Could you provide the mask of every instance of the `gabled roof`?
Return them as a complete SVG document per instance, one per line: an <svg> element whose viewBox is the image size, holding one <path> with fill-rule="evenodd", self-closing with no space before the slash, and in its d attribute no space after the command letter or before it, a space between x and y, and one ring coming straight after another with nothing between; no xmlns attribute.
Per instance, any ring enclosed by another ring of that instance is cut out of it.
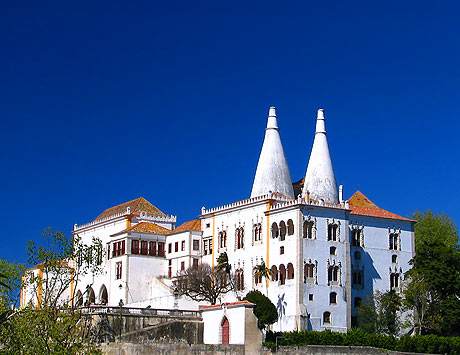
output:
<svg viewBox="0 0 460 355"><path fill-rule="evenodd" d="M351 211L351 214L369 216L379 217L399 220L412 221L411 219L404 218L400 216L380 208L371 201L363 194L357 190L349 200L349 207Z"/></svg>
<svg viewBox="0 0 460 355"><path fill-rule="evenodd" d="M128 207L132 208L131 209L131 213L138 214L141 212L145 212L150 215L159 216L166 216L165 214L145 199L142 197L135 199L113 207L107 209L94 220L96 221L105 218L110 217L117 214L125 212Z"/></svg>
<svg viewBox="0 0 460 355"><path fill-rule="evenodd" d="M139 233L157 234L161 234L163 235L170 234L172 231L166 228L160 226L154 223L142 222L122 231L123 232L129 232L127 231Z"/></svg>
<svg viewBox="0 0 460 355"><path fill-rule="evenodd" d="M192 230L197 231L201 231L201 220L197 219L190 221L184 223L172 231L174 233L179 232Z"/></svg>

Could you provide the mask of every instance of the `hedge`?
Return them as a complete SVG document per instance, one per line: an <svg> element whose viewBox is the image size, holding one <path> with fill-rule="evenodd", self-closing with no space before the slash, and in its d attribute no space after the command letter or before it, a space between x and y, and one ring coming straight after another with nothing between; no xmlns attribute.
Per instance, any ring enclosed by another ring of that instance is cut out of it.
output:
<svg viewBox="0 0 460 355"><path fill-rule="evenodd" d="M267 332L265 345L269 347L275 347L276 337L278 337L278 345L289 346L323 345L346 346L366 346L395 351L440 354L456 354L460 355L460 337L443 337L435 335L422 335L412 336L406 335L399 338L378 334L373 334L367 333L360 328L350 330L346 333L340 333L327 330L321 332L313 331L304 331L280 333Z"/></svg>

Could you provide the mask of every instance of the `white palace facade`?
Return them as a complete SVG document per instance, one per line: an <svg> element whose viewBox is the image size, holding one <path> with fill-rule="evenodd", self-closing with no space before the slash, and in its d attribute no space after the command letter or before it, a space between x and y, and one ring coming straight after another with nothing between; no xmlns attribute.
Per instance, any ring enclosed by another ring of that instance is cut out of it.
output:
<svg viewBox="0 0 460 355"><path fill-rule="evenodd" d="M204 262L216 267L218 255L225 252L232 270L238 277L237 290L222 297L221 302L235 302L251 290L256 289L267 295L278 309L279 319L271 329L285 331L299 329L345 331L351 327L355 314L355 308L367 296L377 291L400 290L404 273L410 268L409 261L414 255L414 221L399 216L378 207L358 190L347 200L343 199L342 187L337 185L327 140L323 110L318 110L314 140L305 178L296 183L292 182L281 142L275 108L270 107L264 139L250 197L245 200L209 209L203 207L199 219L185 223L176 228L176 217L166 215L142 197L108 209L89 224L75 225L73 233L89 244L95 236L100 239L105 249L102 274L84 276L72 290L70 295L77 305L90 304L123 305L135 307L198 309L199 304L185 297L174 297L174 278L180 271ZM254 267L263 263L274 272L268 280L253 277ZM33 297L24 290L21 301L24 306ZM40 271L38 266L31 270Z"/></svg>

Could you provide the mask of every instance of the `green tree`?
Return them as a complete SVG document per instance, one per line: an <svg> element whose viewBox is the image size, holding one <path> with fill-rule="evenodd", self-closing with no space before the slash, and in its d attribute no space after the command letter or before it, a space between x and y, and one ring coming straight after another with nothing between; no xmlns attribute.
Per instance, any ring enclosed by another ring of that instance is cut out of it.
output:
<svg viewBox="0 0 460 355"><path fill-rule="evenodd" d="M262 330L266 328L267 326L276 322L278 318L278 313L276 308L274 304L270 300L267 296L263 295L260 291L251 291L245 296L244 300L255 304L255 307L253 311L258 320L258 327Z"/></svg>
<svg viewBox="0 0 460 355"><path fill-rule="evenodd" d="M406 277L409 281L406 286L404 292L406 304L416 312L415 330L417 334L434 333L444 335L460 335L460 253L458 245L459 238L457 226L445 215L436 215L427 209L426 213L416 212L413 217L418 221L415 226L416 256L410 261L412 268L406 273Z"/></svg>
<svg viewBox="0 0 460 355"><path fill-rule="evenodd" d="M23 273L24 268L24 264L10 263L5 260L0 259L0 324L3 324L6 320L8 316L12 313L10 307L16 305L19 298L19 292L21 285L21 277Z"/></svg>
<svg viewBox="0 0 460 355"><path fill-rule="evenodd" d="M403 305L402 298L393 290L385 292L377 291L358 307L358 327L369 333L375 333L396 336L400 333L402 323L400 317Z"/></svg>
<svg viewBox="0 0 460 355"><path fill-rule="evenodd" d="M265 278L266 292L268 297L268 281L269 277L273 275L274 271L267 267L264 261L262 261L261 264L256 265L253 269L253 274L255 278Z"/></svg>
<svg viewBox="0 0 460 355"><path fill-rule="evenodd" d="M219 271L225 271L228 275L231 271L231 266L229 263L228 256L226 252L222 252L217 259L217 264L216 269Z"/></svg>
<svg viewBox="0 0 460 355"><path fill-rule="evenodd" d="M32 295L33 302L11 314L0 333L0 354L89 354L100 353L96 348L88 343L88 335L91 319L83 316L79 310L72 307L73 302L70 290L72 284L76 285L80 277L89 271L96 272L101 266L97 264L102 260L98 255L103 251L99 242L94 240L92 245L84 245L77 239L49 229L43 233L43 242L40 246L33 242L29 242L28 253L28 261L36 265L40 270L40 274L33 268L27 270L24 275L24 285Z"/></svg>

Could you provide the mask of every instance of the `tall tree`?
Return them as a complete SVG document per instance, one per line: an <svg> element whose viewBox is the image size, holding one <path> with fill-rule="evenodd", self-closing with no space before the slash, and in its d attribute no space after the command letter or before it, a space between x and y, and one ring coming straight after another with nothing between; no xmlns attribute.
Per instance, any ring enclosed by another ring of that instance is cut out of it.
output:
<svg viewBox="0 0 460 355"><path fill-rule="evenodd" d="M434 333L444 335L460 335L460 253L458 245L459 238L457 226L445 215L436 215L429 211L415 213L414 218L418 221L415 226L416 254L411 261L412 268L406 273L406 277L409 281L404 291L406 304L415 310L417 318L415 326L416 334Z"/></svg>
<svg viewBox="0 0 460 355"><path fill-rule="evenodd" d="M93 245L84 245L71 236L66 236L62 233L48 230L44 233L44 240L40 246L30 241L28 249L28 259L30 263L37 264L36 268L29 269L24 276L24 285L32 295L32 302L16 311L10 316L0 333L0 353L6 349L7 353L28 354L87 354L100 353L96 348L86 342L90 324L90 319L83 317L78 309L73 308L70 289L72 284L76 284L81 276L90 270L96 272L99 267L99 254L102 250L99 242L94 241Z"/></svg>

